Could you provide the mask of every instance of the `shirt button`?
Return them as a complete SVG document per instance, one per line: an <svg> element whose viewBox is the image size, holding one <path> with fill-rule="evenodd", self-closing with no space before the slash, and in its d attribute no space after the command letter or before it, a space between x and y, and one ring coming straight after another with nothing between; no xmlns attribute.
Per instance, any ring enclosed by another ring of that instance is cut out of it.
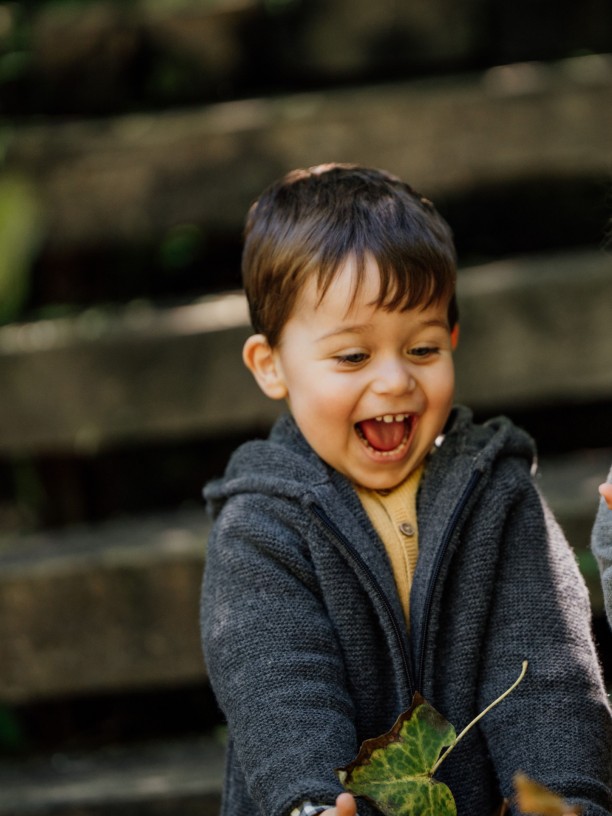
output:
<svg viewBox="0 0 612 816"><path fill-rule="evenodd" d="M413 526L408 522L404 522L399 525L399 529L402 534L408 537L411 537L415 535L415 531Z"/></svg>

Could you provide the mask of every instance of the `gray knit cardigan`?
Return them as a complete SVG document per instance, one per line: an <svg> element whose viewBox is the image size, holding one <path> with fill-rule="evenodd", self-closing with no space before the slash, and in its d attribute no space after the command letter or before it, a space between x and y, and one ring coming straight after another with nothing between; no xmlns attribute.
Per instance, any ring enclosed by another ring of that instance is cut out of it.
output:
<svg viewBox="0 0 612 816"><path fill-rule="evenodd" d="M612 512L607 506L603 499L601 499L592 534L592 548L600 568L604 600L608 620L612 628ZM612 482L612 468L608 476L608 482Z"/></svg>
<svg viewBox="0 0 612 816"><path fill-rule="evenodd" d="M520 770L584 806L584 816L602 816L612 810L612 720L591 635L588 596L574 557L530 474L535 452L530 438L502 417L479 427L462 408L453 411L443 444L429 457L418 495L419 555L411 595L411 632L407 633L386 552L350 483L315 456L288 415L279 420L269 439L249 442L234 453L223 479L209 485L204 493L216 521L209 541L202 599L202 629L205 658L214 691L228 722L229 741L222 816L285 816L303 799L332 804L341 789L333 770L353 760L362 741L387 731L418 689L459 731L515 680L525 659L530 660L527 675L518 688L480 722L441 766L437 777L451 787L460 816L489 816L502 798L511 796L513 775ZM377 813L369 803L359 802L360 815Z"/></svg>

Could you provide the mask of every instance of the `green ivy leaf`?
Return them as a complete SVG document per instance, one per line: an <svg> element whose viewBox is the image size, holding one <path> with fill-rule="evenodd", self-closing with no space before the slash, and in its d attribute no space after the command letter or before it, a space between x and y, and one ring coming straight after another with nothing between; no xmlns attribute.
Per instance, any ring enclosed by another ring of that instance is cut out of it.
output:
<svg viewBox="0 0 612 816"><path fill-rule="evenodd" d="M521 673L515 682L473 719L457 737L454 727L419 694L415 692L411 707L399 717L391 730L382 736L367 740L362 745L358 755L349 765L336 771L339 779L347 791L370 800L385 816L456 816L456 804L449 787L434 779L435 773L451 752L476 723L511 693L522 681L527 670L528 662L523 660Z"/></svg>
<svg viewBox="0 0 612 816"><path fill-rule="evenodd" d="M386 816L456 816L455 801L449 788L433 778L432 771L442 751L457 742L455 728L416 692L409 709L400 716L390 731L379 737L364 742L357 757L347 767L335 771L346 789L355 795L367 798Z"/></svg>

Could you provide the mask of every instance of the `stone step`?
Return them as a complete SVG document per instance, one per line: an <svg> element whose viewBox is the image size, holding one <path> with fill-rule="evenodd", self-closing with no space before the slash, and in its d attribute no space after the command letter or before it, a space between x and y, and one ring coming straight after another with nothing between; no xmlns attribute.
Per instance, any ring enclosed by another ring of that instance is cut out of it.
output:
<svg viewBox="0 0 612 816"><path fill-rule="evenodd" d="M550 505L566 536L575 551L581 571L588 587L594 615L604 615L604 602L600 574L594 557L590 549L591 532L600 499L597 488L606 478L612 462L612 447L603 447L542 458L539 467L539 482L542 493ZM608 434L607 445L611 441Z"/></svg>
<svg viewBox="0 0 612 816"><path fill-rule="evenodd" d="M177 813L187 816L217 816L219 809L223 773L224 751L222 743L212 738L195 738L178 741L111 747L87 754L73 753L55 753L49 757L40 757L23 761L0 761L0 816L110 816L172 816Z"/></svg>
<svg viewBox="0 0 612 816"><path fill-rule="evenodd" d="M467 65L552 58L574 53L605 51L612 47L612 11L599 0L584 0L579 12L568 1L556 4L554 26L548 10L529 3L491 8L485 0L433 0L400 4L372 3L367 0L327 0L326 4L285 2L272 4L251 0L175 0L171 3L154 0L141 0L126 7L106 0L90 4L53 4L29 9L29 68L19 87L31 92L17 95L6 80L0 91L3 108L50 113L86 113L135 105L188 101L239 94L257 83L273 89L291 82L326 82L377 76L394 72L399 76L416 72L448 70ZM10 44L11 22L16 28L19 15L8 6L5 15L5 35ZM160 66L174 73L173 95L159 76ZM24 48L23 33L17 42Z"/></svg>
<svg viewBox="0 0 612 816"><path fill-rule="evenodd" d="M203 509L155 517L118 520L90 528L79 528L0 540L0 641L4 652L0 664L0 701L13 704L78 695L121 692L186 685L206 679L199 638L198 615L201 581L209 523ZM590 531L598 502L597 485L604 480L612 460L612 447L545 459L541 464L541 489L551 504L576 551L591 594L593 609L599 614L603 609L600 579L589 549Z"/></svg>
<svg viewBox="0 0 612 816"><path fill-rule="evenodd" d="M88 310L76 318L52 320L0 328L0 380L3 384L3 399L0 403L0 452L37 451L67 448L92 453L109 444L138 439L184 437L188 435L211 435L226 430L238 430L268 423L274 410L254 386L241 361L241 347L248 333L247 309L242 295L230 294L183 306L163 309L142 305L108 313L99 309Z"/></svg>
<svg viewBox="0 0 612 816"><path fill-rule="evenodd" d="M150 115L136 114L101 120L47 122L17 127L6 145L6 169L29 177L37 186L46 215L47 231L46 247L54 250L149 240L180 223L197 223L209 234L239 234L248 205L263 188L287 169L329 161L357 162L385 168L400 175L436 201L487 185L515 184L526 178L595 178L607 183L612 155L612 56L599 54L560 61L499 66L478 74L227 102L198 109Z"/></svg>
<svg viewBox="0 0 612 816"><path fill-rule="evenodd" d="M76 317L0 327L0 380L4 394L0 404L0 455L18 455L56 450L92 454L106 447L145 440L197 437L267 428L282 406L264 397L241 362L241 347L250 330L243 295L231 293L172 308L137 305L114 311L89 310ZM518 406L548 405L555 402L580 403L612 399L612 371L609 358L609 305L612 301L612 259L606 252L594 250L551 256L522 257L460 271L458 286L463 334L457 353L458 399L480 410L509 412Z"/></svg>
<svg viewBox="0 0 612 816"><path fill-rule="evenodd" d="M612 254L602 250L510 259L459 271L458 287L460 310L461 336L456 355L458 400L481 410L510 411L519 406L551 406L556 403L581 404L612 398L612 368L610 364L610 305L612 301ZM604 438L595 444L606 444Z"/></svg>
<svg viewBox="0 0 612 816"><path fill-rule="evenodd" d="M186 94L180 79L193 78L190 99L238 93L253 80L269 84L273 77L298 81L305 77L337 80L392 68L399 70L452 65L471 60L478 52L480 31L473 23L484 13L483 0L471 0L458 6L446 0L392 7L385 4L370 5L366 0L329 0L323 8L314 4L298 9L290 2L277 4L275 9L257 0L209 0L205 4L190 0L175 0L171 3L142 0L128 8L103 0L90 7L44 7L31 14L30 46L34 67L30 75L30 83L38 77L46 89L57 92L69 81L72 94L87 112L97 100L86 100L86 90L96 89L104 101L115 87L118 102L131 100L127 90L163 101L163 91L155 92L155 61L173 65L180 80L174 91L179 100ZM600 36L592 41L591 51L612 46L612 38ZM503 32L498 30L496 44L509 55ZM129 71L140 58L140 74L130 78ZM259 52L253 45L254 34L258 40ZM98 70L102 58L107 71ZM497 50L489 40L491 54ZM72 98L63 104L75 106Z"/></svg>
<svg viewBox="0 0 612 816"><path fill-rule="evenodd" d="M205 671L200 645L198 613L202 573L209 523L203 508L164 515L121 519L95 526L0 539L0 640L3 649L0 664L0 700L18 703L30 700L174 686L204 681Z"/></svg>

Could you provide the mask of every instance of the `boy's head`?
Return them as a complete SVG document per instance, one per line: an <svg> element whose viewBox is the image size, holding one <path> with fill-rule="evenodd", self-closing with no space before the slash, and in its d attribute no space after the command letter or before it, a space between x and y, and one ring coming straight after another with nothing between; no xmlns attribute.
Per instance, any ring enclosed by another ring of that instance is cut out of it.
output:
<svg viewBox="0 0 612 816"><path fill-rule="evenodd" d="M381 171L346 165L330 165L303 171L295 171L267 189L249 212L243 261L243 278L256 333L246 341L243 358L265 394L274 399L286 398L298 426L309 443L323 460L358 484L375 489L394 488L422 462L444 426L452 405L454 390L453 352L458 328L455 295L455 253L450 230L433 206L397 179Z"/></svg>
<svg viewBox="0 0 612 816"><path fill-rule="evenodd" d="M252 206L247 217L242 264L242 276L254 331L265 335L272 348L278 344L285 323L293 311L297 296L306 280L314 278L322 295L345 260L352 255L362 269L366 255L376 260L380 273L378 305L391 310L415 307L439 299L448 299L450 329L458 320L455 292L456 255L451 231L432 203L415 192L405 183L384 171L352 165L330 164L291 172L267 188Z"/></svg>

